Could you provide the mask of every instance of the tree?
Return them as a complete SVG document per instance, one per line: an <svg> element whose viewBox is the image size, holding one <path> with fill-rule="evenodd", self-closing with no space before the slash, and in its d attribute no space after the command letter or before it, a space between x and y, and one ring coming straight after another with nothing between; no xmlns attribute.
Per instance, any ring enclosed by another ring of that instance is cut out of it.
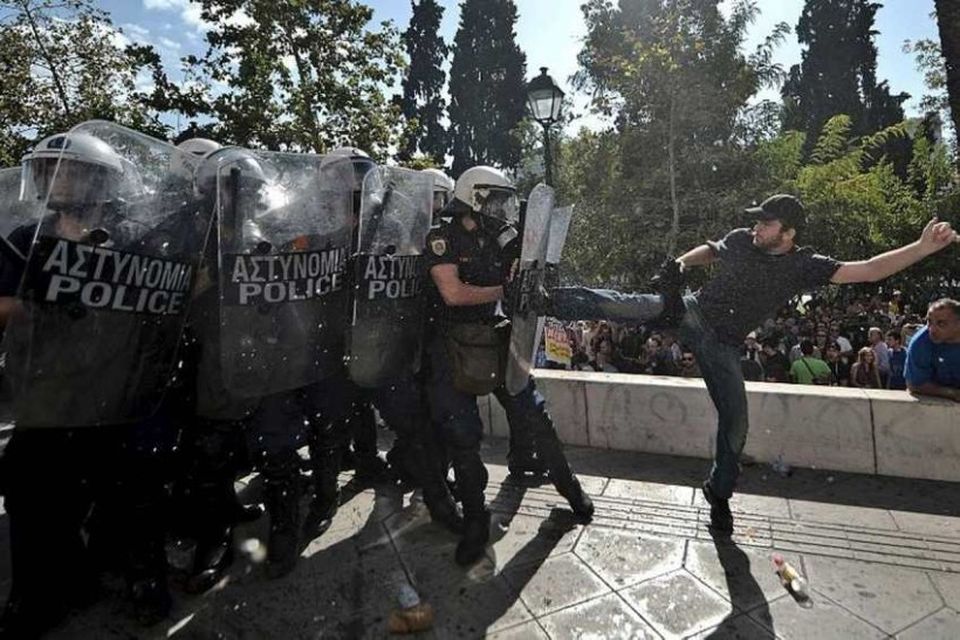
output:
<svg viewBox="0 0 960 640"><path fill-rule="evenodd" d="M946 71L946 85L949 98L950 109L955 132L960 136L960 4L953 0L935 0L935 4L942 52L944 59ZM960 163L960 153L956 158Z"/></svg>
<svg viewBox="0 0 960 640"><path fill-rule="evenodd" d="M285 150L321 152L332 146L350 144L382 156L395 141L400 109L386 101L382 87L391 85L402 64L396 30L387 22L377 32L366 30L373 10L353 0L303 0L279 3L274 0L201 0L203 20L210 26L206 36L208 48L203 58L187 57L187 71L197 80L186 89L176 91L170 101L188 117L202 116L216 121L215 136L223 142Z"/></svg>
<svg viewBox="0 0 960 640"><path fill-rule="evenodd" d="M403 95L400 103L402 113L409 126L397 157L408 162L418 154L426 155L434 164L443 164L449 145L446 131L442 123L446 107L443 91L446 79L446 75L442 68L449 49L438 33L444 10L435 0L411 0L413 14L408 29L400 36L410 60L403 83Z"/></svg>
<svg viewBox="0 0 960 640"><path fill-rule="evenodd" d="M861 135L869 134L901 121L904 116L901 104L910 96L904 93L892 95L886 81L878 82L876 77L877 51L873 42L875 13L882 5L866 0L806 0L797 28L798 41L805 46L801 64L792 67L782 90L785 105L784 128L806 132L808 153L816 146L817 138L825 123L837 113L850 116L854 133Z"/></svg>
<svg viewBox="0 0 960 640"><path fill-rule="evenodd" d="M112 120L160 137L165 137L166 129L159 121L157 113L149 108L137 88L137 73L160 59L150 47L125 45L121 30L113 25L108 15L87 0L7 0L0 2L0 61L4 70L0 77L0 165L16 165L32 143L39 138L66 130L83 121L96 118Z"/></svg>
<svg viewBox="0 0 960 640"><path fill-rule="evenodd" d="M617 200L606 204L611 220L626 215L630 221L619 235L610 235L632 247L633 260L621 265L626 273L648 273L662 255L702 239L743 202L740 188L750 171L743 143L742 116L748 99L763 85L777 82L782 73L771 61L771 51L789 29L781 24L751 57L739 52L747 27L757 13L751 2L736 2L728 19L720 12L717 0L622 0L615 6L611 0L591 0L583 7L588 33L578 59L581 68L575 79L579 88L592 91L594 108L614 118L620 152Z"/></svg>
<svg viewBox="0 0 960 640"><path fill-rule="evenodd" d="M454 176L475 165L486 164L514 169L521 160L521 145L515 129L524 117L526 100L525 56L515 41L516 6L513 0L463 0L459 28L454 41L450 81L450 103L449 112Z"/></svg>

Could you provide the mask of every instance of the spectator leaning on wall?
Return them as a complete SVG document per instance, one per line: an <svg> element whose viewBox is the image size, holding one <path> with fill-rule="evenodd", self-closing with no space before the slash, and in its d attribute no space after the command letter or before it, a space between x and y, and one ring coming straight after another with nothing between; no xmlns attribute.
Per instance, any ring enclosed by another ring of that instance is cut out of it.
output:
<svg viewBox="0 0 960 640"><path fill-rule="evenodd" d="M947 398L960 402L960 301L944 298L930 304L927 315L927 325L919 330L910 341L907 351L905 370L905 376L908 388L912 393Z"/></svg>

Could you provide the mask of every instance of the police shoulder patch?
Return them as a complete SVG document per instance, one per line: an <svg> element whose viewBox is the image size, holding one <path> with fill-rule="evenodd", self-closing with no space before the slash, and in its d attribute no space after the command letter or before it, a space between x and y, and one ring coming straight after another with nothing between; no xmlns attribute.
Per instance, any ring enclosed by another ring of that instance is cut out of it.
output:
<svg viewBox="0 0 960 640"><path fill-rule="evenodd" d="M431 249L435 255L442 256L446 254L447 250L447 244L445 239L441 238L434 238L430 243Z"/></svg>

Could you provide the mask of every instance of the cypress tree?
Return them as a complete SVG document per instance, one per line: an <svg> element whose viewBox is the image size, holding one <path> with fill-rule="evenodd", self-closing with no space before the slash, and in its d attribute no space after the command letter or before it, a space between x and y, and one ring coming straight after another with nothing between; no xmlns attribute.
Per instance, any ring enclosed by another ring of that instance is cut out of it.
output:
<svg viewBox="0 0 960 640"><path fill-rule="evenodd" d="M461 6L460 24L454 42L450 81L451 98L449 111L453 161L453 173L456 177L466 169L479 164L513 168L519 164L521 156L520 138L514 131L525 115L526 96L525 55L515 41L516 6L513 0L464 0Z"/></svg>
<svg viewBox="0 0 960 640"><path fill-rule="evenodd" d="M403 95L400 102L402 113L408 124L408 130L398 154L399 160L408 161L418 154L429 156L434 164L443 164L449 146L448 137L442 121L446 106L443 92L446 76L442 66L447 56L449 48L438 33L444 10L435 0L411 0L412 16L407 30L402 34L401 39L409 59L409 66L403 81Z"/></svg>
<svg viewBox="0 0 960 640"><path fill-rule="evenodd" d="M903 93L892 95L886 81L878 82L876 77L877 51L873 41L875 13L882 5L864 0L806 0L797 28L798 41L805 46L801 64L792 67L782 91L785 105L784 128L803 131L807 134L806 151L813 149L824 125L834 115L845 114L851 117L854 135L867 135L901 121L904 116L902 104L909 96Z"/></svg>

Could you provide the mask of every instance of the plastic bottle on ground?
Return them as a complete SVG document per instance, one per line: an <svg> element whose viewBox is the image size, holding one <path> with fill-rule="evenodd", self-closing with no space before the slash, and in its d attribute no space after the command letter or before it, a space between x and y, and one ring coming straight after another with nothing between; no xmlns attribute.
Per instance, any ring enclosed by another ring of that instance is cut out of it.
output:
<svg viewBox="0 0 960 640"><path fill-rule="evenodd" d="M802 575L789 563L779 554L773 554L772 559L776 572L780 579L782 584L786 587L800 600L805 600L809 599L806 582Z"/></svg>

